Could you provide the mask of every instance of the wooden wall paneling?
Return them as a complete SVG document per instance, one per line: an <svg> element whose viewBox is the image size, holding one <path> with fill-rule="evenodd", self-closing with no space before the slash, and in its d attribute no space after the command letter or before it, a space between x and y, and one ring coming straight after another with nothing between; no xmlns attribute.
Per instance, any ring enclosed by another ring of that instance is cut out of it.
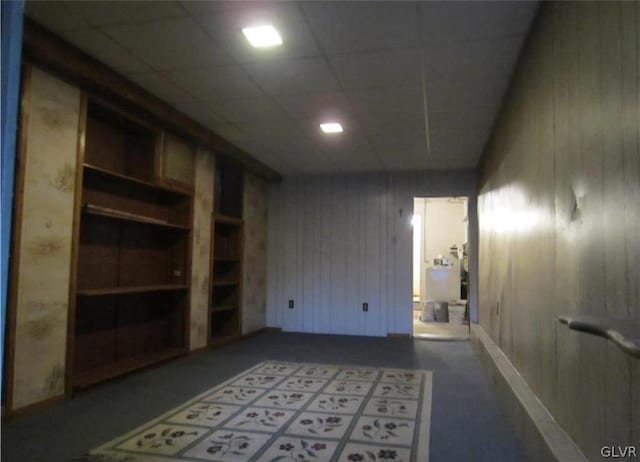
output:
<svg viewBox="0 0 640 462"><path fill-rule="evenodd" d="M369 304L368 310L365 314L366 324L365 334L369 335L383 335L379 328L379 319L382 314L383 308L381 304L380 293L380 280L381 266L382 262L380 256L380 241L382 237L380 223L381 206L380 201L384 194L380 180L381 176L377 174L366 177L370 193L366 196L366 204L365 208L366 212L364 226L366 244L364 249L366 257L365 292L362 301Z"/></svg>
<svg viewBox="0 0 640 462"><path fill-rule="evenodd" d="M479 219L481 228L480 257L481 323L502 348L542 401L590 459L599 459L602 444L634 444L638 439L638 364L604 340L568 330L555 321L559 313L596 314L637 319L638 254L639 166L638 151L638 37L637 4L613 3L545 3L524 49L510 91L480 169ZM500 226L499 217L533 212L539 219L522 229ZM502 300L499 317L495 315L495 299Z"/></svg>
<svg viewBox="0 0 640 462"><path fill-rule="evenodd" d="M189 340L189 348L193 350L206 347L208 337L208 312L211 305L210 292L210 282L211 260L213 256L211 236L212 235L213 189L215 170L215 159L211 153L202 149L197 149L195 160L194 193L193 201L192 246L191 296Z"/></svg>
<svg viewBox="0 0 640 462"><path fill-rule="evenodd" d="M319 282L316 305L317 309L317 315L315 331L322 333L331 333L331 322L330 318L331 314L331 288L332 284L331 265L331 245L333 234L333 227L331 205L331 178L326 181L319 183L320 199L318 204L321 220L319 224L319 233L316 250L318 254L318 273Z"/></svg>
<svg viewBox="0 0 640 462"><path fill-rule="evenodd" d="M16 326L18 291L19 285L16 278L20 268L20 252L15 251L21 247L22 215L24 200L25 166L27 143L27 136L31 97L31 82L32 66L23 64L21 71L20 108L20 117L18 129L17 152L15 167L15 176L11 250L12 256L10 260L7 299L5 335L5 344L3 368L3 395L2 400L3 408L9 412L13 407L13 394L15 363L15 350Z"/></svg>
<svg viewBox="0 0 640 462"><path fill-rule="evenodd" d="M346 303L346 297L347 289L346 282L347 271L346 267L347 243L347 239L332 239L331 246L331 267L330 271L335 282L331 287L331 297L330 306L332 310L329 317L331 323L330 332L336 334L345 334L347 330L346 321L346 314L348 307ZM346 237L348 233L347 224L347 211L341 200L346 196L346 188L347 184L344 178L334 177L332 183L330 192L334 229L340 235Z"/></svg>
<svg viewBox="0 0 640 462"><path fill-rule="evenodd" d="M282 277L282 239L276 239L275 236L281 236L280 231L280 222L283 211L281 205L283 184L270 184L269 189L269 208L268 229L269 243L268 247L267 296L268 309L267 310L267 325L271 327L282 327L280 316Z"/></svg>
<svg viewBox="0 0 640 462"><path fill-rule="evenodd" d="M635 2L621 4L622 14L622 94L624 170L623 177L625 188L624 195L626 247L626 266L627 315L640 323L640 251L640 241L637 237L640 224L640 159L640 84L638 77L640 62L640 31L638 25L640 21L640 6ZM632 361L630 367L630 398L629 407L631 426L630 441L640 441L640 361Z"/></svg>
<svg viewBox="0 0 640 462"><path fill-rule="evenodd" d="M307 182L303 183L304 197L303 226L302 232L304 237L303 241L302 254L303 261L306 263L302 269L302 281L303 297L301 301L304 308L302 323L299 331L306 332L312 332L314 323L314 319L315 285L317 281L315 273L315 262L314 243L317 230L317 210L315 203L317 197L315 193L315 188L313 182ZM271 241L272 236L268 237Z"/></svg>
<svg viewBox="0 0 640 462"><path fill-rule="evenodd" d="M295 331L297 318L296 309L300 311L300 301L294 300L296 293L297 283L297 260L296 256L297 246L297 222L298 200L298 184L295 182L288 182L284 185L285 193L285 198L284 217L282 230L284 243L282 251L283 253L283 292L284 304L282 309L284 309L282 326L285 331ZM294 301L294 308L292 309L288 306L290 300Z"/></svg>
<svg viewBox="0 0 640 462"><path fill-rule="evenodd" d="M391 307L395 316L395 333L412 333L412 325L411 310L412 304L412 281L411 277L412 271L412 234L410 226L410 220L413 213L413 198L417 191L413 188L408 178L401 177L396 199L396 208L391 215L396 223L395 284L395 302Z"/></svg>
<svg viewBox="0 0 640 462"><path fill-rule="evenodd" d="M380 175L379 179L380 187L384 194L378 197L379 204L378 227L380 238L378 242L379 260L379 276L378 280L380 313L377 319L377 324L376 328L378 335L383 336L387 334L387 313L388 309L387 296L387 280L389 269L387 249L388 243L387 223L388 221L388 198L389 194L388 183L388 175ZM412 316L412 307L410 312Z"/></svg>
<svg viewBox="0 0 640 462"><path fill-rule="evenodd" d="M600 39L599 25L600 3L584 4L578 11L578 32L579 44L578 53L580 104L579 129L586 190L582 206L584 213L584 236L580 269L581 301L587 313L592 314L604 311L605 304L603 230L603 171L601 94ZM581 372L584 396L604 396L605 388L606 353L602 340L591 336L580 337L581 347L585 354L581 358ZM593 457L599 453L599 448L605 436L604 408L602 403L595 400L587 400L581 408L584 413L582 421L591 421L590 428L586 431L580 443L588 457Z"/></svg>
<svg viewBox="0 0 640 462"><path fill-rule="evenodd" d="M305 185L301 181L297 186L296 194L298 203L298 211L295 224L296 228L296 241L290 244L296 246L296 260L295 264L296 274L296 287L294 296L299 308L295 310L295 319L296 331L300 331L303 329L304 317L304 313L307 308L304 302L304 269L305 265L304 256L304 212L307 206L305 194Z"/></svg>
<svg viewBox="0 0 640 462"><path fill-rule="evenodd" d="M346 210L346 232L343 236L346 241L346 286L348 289L346 296L346 316L345 329L346 333L353 334L358 333L358 322L361 315L361 308L358 290L358 283L360 276L358 256L359 254L359 244L360 234L358 231L359 215L360 205L359 207L358 195L359 185L355 176L349 176L345 178L347 180L345 195L341 200Z"/></svg>
<svg viewBox="0 0 640 462"><path fill-rule="evenodd" d="M356 180L358 185L357 196L357 221L355 231L358 238L357 243L358 254L357 255L357 299L356 304L358 311L357 326L355 333L359 335L366 335L367 319L368 313L364 313L361 308L361 305L367 295L366 291L367 273L367 269L366 248L368 231L365 226L367 213L366 203L366 199L369 193L364 175Z"/></svg>
<svg viewBox="0 0 640 462"><path fill-rule="evenodd" d="M556 235L556 278L555 299L559 311L574 314L578 312L578 279L576 270L579 258L577 241L580 235L578 215L574 208L579 190L581 162L576 135L577 129L574 115L578 112L578 97L574 77L577 73L577 47L576 4L566 5L555 4L553 8L553 39L554 117L555 131L554 142L555 166L555 188L556 205L555 209ZM556 416L559 423L572 434L576 434L579 427L578 414L576 410L580 405L580 395L575 391L580 389L579 373L580 355L577 332L568 332L558 323L555 328L557 339L557 397Z"/></svg>
<svg viewBox="0 0 640 462"><path fill-rule="evenodd" d="M245 171L244 192L244 249L242 278L243 302L242 306L243 314L242 333L247 334L261 329L266 326L267 239L268 233L267 226L268 216L267 212L268 198L266 181L254 175Z"/></svg>
<svg viewBox="0 0 640 462"><path fill-rule="evenodd" d="M80 91L57 79L51 77L33 67L30 79L29 117L25 136L24 185L21 210L16 211L21 217L20 239L13 255L20 253L19 268L12 276L17 285L13 383L10 409L16 409L63 394L65 390L65 370L69 291L73 225L78 129L80 110Z"/></svg>
<svg viewBox="0 0 640 462"><path fill-rule="evenodd" d="M542 13L540 21L541 51L536 64L540 74L537 87L536 105L540 108L535 111L536 116L537 160L539 166L536 170L535 187L536 205L542 220L536 217L536 226L540 231L540 245L535 264L539 277L538 293L549 294L548 300L552 300L555 289L555 281L553 273L547 270L549 266L553 267L555 260L555 194L553 194L555 183L554 173L554 153L553 149L554 119L546 114L553 114L554 104L553 70L551 57L553 52L553 25L552 8L546 8ZM542 339L540 353L539 373L541 395L545 397L545 405L554 413L556 406L556 331L558 308L555 303L545 303L542 307L538 324L539 334ZM515 293L516 287L512 278L510 293ZM513 328L510 324L508 330L512 333ZM514 310L509 310L510 315Z"/></svg>
<svg viewBox="0 0 640 462"><path fill-rule="evenodd" d="M413 196L432 193L471 195L474 182L469 183L469 174L449 175L447 181L429 185L433 178L430 174L415 174L364 174L287 177L281 185L272 185L270 189L268 303L267 313L268 325L293 330L322 333L345 333L359 335L385 335L389 333L410 333L412 328L411 299L411 232L410 221L413 211ZM295 296L296 308L289 310L287 304ZM369 312L362 312L362 302L369 303Z"/></svg>
<svg viewBox="0 0 640 462"><path fill-rule="evenodd" d="M394 289L393 280L395 272L394 255L395 240L394 242L395 230L393 221L391 218L395 206L394 199L395 179L393 175L385 175L385 186L387 192L385 196L385 230L387 241L385 244L387 269L385 273L385 305L387 308L382 321L387 332L395 332L395 324L394 313L389 307L393 306Z"/></svg>
<svg viewBox="0 0 640 462"><path fill-rule="evenodd" d="M607 38L600 41L600 46L602 77L602 147L605 158L603 168L603 216L605 285L606 301L606 313L613 318L628 318L626 265L621 264L626 260L626 235L624 197L624 129L622 105L622 5L618 3L604 3L600 9L600 25L602 37ZM605 419L605 440L615 444L626 445L630 440L629 412L630 406L630 367L633 360L608 341L606 351L605 386L606 390Z"/></svg>
<svg viewBox="0 0 640 462"><path fill-rule="evenodd" d="M325 195L322 183L316 178L310 178L309 185L311 189L305 189L305 197L309 197L309 206L313 209L314 219L314 229L310 245L313 256L311 272L314 281L311 292L312 301L310 306L304 305L312 311L311 317L312 323L309 327L308 332L322 332L321 327L323 321L323 317L326 316L323 297L323 293L325 282L324 278L323 257L321 250L326 229L326 225L328 218L328 214L326 207Z"/></svg>
<svg viewBox="0 0 640 462"><path fill-rule="evenodd" d="M86 137L87 108L88 100L84 93L81 97L78 130L76 167L73 220L72 229L73 230L72 239L69 293L68 297L69 301L67 332L65 379L65 395L70 396L72 389L72 378L75 342L74 343L75 333L76 303L77 303L76 294L78 280L77 276L82 198L83 169L85 151Z"/></svg>

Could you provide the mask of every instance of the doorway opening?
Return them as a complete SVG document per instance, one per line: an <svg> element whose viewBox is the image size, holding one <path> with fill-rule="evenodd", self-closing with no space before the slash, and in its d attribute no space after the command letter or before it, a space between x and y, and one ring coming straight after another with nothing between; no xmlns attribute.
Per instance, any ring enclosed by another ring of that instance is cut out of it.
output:
<svg viewBox="0 0 640 462"><path fill-rule="evenodd" d="M415 197L412 220L413 240L413 337L432 340L465 340L469 338L469 222L468 214L469 202L467 197L449 197L425 198Z"/></svg>

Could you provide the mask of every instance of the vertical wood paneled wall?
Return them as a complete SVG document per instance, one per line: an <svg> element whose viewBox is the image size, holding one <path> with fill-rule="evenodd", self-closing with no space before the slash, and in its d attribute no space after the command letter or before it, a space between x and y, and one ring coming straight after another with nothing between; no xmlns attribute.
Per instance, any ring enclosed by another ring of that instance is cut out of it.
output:
<svg viewBox="0 0 640 462"><path fill-rule="evenodd" d="M476 184L474 171L457 172L333 175L286 177L282 183L271 185L269 199L267 325L289 331L381 336L391 333L412 333L412 233L410 225L414 196L475 196ZM363 302L368 303L368 312L361 311ZM289 308L289 300L294 300L294 309Z"/></svg>
<svg viewBox="0 0 640 462"><path fill-rule="evenodd" d="M191 350L202 348L206 346L208 341L208 321L210 302L211 241L211 225L213 209L213 199L215 168L215 161L212 153L198 148L195 159L195 172L193 214L193 234L191 280L190 333L189 346Z"/></svg>
<svg viewBox="0 0 640 462"><path fill-rule="evenodd" d="M252 173L246 172L244 176L243 205L244 231L243 249L242 320L242 335L254 332L265 327L266 323L267 273L267 234L268 186L266 182Z"/></svg>
<svg viewBox="0 0 640 462"><path fill-rule="evenodd" d="M23 85L22 118L26 131L23 135L18 167L12 271L15 276L10 303L15 307L14 318L8 328L10 339L9 355L10 373L8 409L14 409L63 395L65 391L65 371L74 201L77 161L80 105L81 94L79 90L35 68L29 67Z"/></svg>
<svg viewBox="0 0 640 462"><path fill-rule="evenodd" d="M481 166L478 203L480 234L480 323L497 342L538 396L591 460L599 460L602 445L640 445L640 362L626 355L606 340L568 330L556 320L561 313L587 313L640 321L640 127L639 64L640 3L595 3L551 3L543 5L514 77L514 81Z"/></svg>

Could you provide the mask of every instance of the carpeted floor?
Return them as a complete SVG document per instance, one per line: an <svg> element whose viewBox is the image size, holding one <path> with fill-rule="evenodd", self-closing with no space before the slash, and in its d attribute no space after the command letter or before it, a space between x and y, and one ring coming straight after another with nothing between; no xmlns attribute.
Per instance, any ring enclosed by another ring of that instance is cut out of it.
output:
<svg viewBox="0 0 640 462"><path fill-rule="evenodd" d="M67 462L112 439L127 432L265 360L309 362L371 367L433 370L430 449L430 462L459 461L515 462L526 460L503 410L499 407L494 392L468 342L432 342L383 338L275 333L264 333L219 349L193 355L104 384L46 409L3 424L2 429L2 460L9 462Z"/></svg>
<svg viewBox="0 0 640 462"><path fill-rule="evenodd" d="M456 324L433 322L423 322L417 319L414 319L413 324L413 333L416 338L423 338L435 340L464 340L469 339L469 324Z"/></svg>

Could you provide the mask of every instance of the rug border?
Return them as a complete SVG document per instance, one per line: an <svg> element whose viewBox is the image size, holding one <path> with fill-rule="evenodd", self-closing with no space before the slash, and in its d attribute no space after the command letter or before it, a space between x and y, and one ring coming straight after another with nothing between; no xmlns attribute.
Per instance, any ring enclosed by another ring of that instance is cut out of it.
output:
<svg viewBox="0 0 640 462"><path fill-rule="evenodd" d="M107 456L124 456L123 462L128 457L134 457L131 461L136 462L138 456L132 456L128 454L122 454L114 450L113 447L139 433L145 428L155 425L181 410L209 395L216 390L232 383L241 377L252 372L267 363L276 363L286 365L347 368L360 369L371 369L393 371L407 371L411 372L418 371L425 374L425 382L421 391L424 395L422 402L421 416L426 412L429 417L420 421L419 438L415 461L429 462L430 437L433 379L433 371L425 369L413 369L378 366L367 366L347 364L336 364L274 360L264 360L246 369L226 380L208 389L185 402L148 421L144 422L128 432L112 439L91 450L86 454L89 458L105 456L105 461L108 461ZM166 462L171 460L165 456L145 455L145 462ZM422 433L426 436L421 437ZM429 399L425 399L428 395Z"/></svg>

